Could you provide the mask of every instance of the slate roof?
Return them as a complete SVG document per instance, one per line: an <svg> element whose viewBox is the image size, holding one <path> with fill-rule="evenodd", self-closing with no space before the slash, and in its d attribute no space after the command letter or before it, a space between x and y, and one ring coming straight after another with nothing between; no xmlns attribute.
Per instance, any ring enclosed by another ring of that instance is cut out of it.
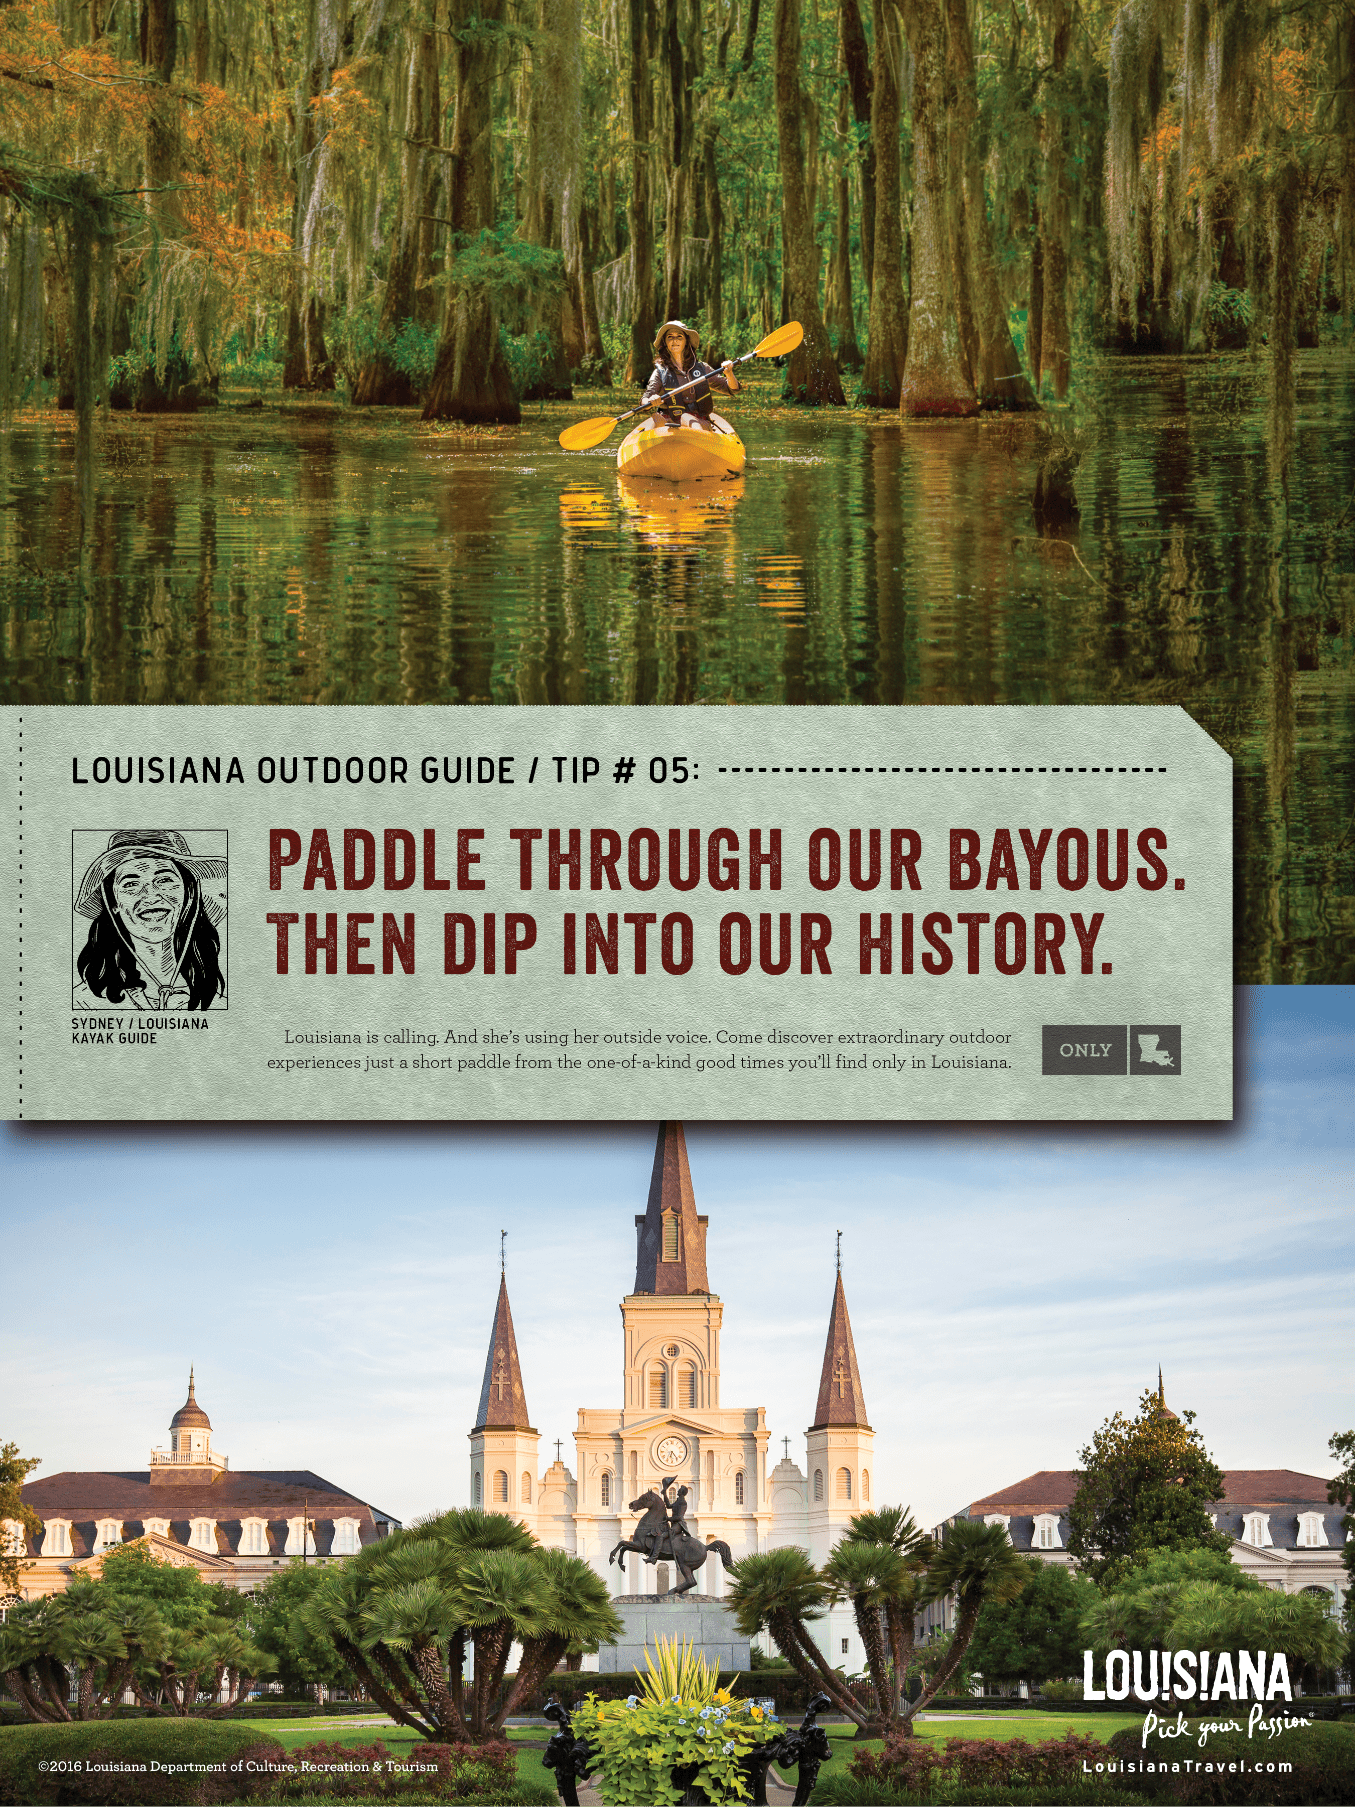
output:
<svg viewBox="0 0 1355 1807"><path fill-rule="evenodd" d="M187 1545L193 1517L210 1517L217 1522L217 1552L226 1557L239 1554L244 1518L267 1519L269 1554L281 1556L287 1537L287 1520L307 1511L315 1526L316 1554L327 1554L333 1541L335 1519L358 1519L360 1540L364 1545L378 1537L378 1520L395 1529L399 1522L312 1472L298 1471L226 1471L214 1481L152 1484L149 1472L63 1471L24 1485L21 1498L42 1518L72 1521L72 1556L88 1556L96 1553L98 1520L112 1518L122 1523L125 1542L141 1536L148 1521L169 1521L171 1541ZM40 1540L29 1539L30 1553L36 1555Z"/></svg>
<svg viewBox="0 0 1355 1807"><path fill-rule="evenodd" d="M502 1274L474 1430L491 1429L531 1430L505 1278Z"/></svg>
<svg viewBox="0 0 1355 1807"><path fill-rule="evenodd" d="M1249 1509L1272 1509L1286 1505L1327 1509L1327 1479L1284 1469L1225 1470L1225 1491L1223 1505ZM1077 1486L1077 1471L1039 1471L1004 1489L972 1503L966 1510L969 1517L993 1513L1038 1513L1065 1509L1072 1502Z"/></svg>
<svg viewBox="0 0 1355 1807"><path fill-rule="evenodd" d="M842 1279L840 1271L836 1279L814 1420L811 1430L832 1426L849 1426L870 1429Z"/></svg>
<svg viewBox="0 0 1355 1807"><path fill-rule="evenodd" d="M637 1265L634 1292L640 1294L679 1295L710 1293L706 1267L706 1233L708 1218L697 1215L682 1123L662 1122L659 1126L646 1212L637 1218ZM680 1222L680 1249L677 1261L662 1261L663 1217L674 1211Z"/></svg>
<svg viewBox="0 0 1355 1807"><path fill-rule="evenodd" d="M1323 1478L1285 1469L1225 1470L1225 1498L1212 1504L1218 1529L1240 1540L1246 1513L1259 1510L1268 1514L1271 1543L1267 1548L1305 1552L1311 1547L1298 1545L1298 1515L1312 1511L1321 1513L1329 1550L1339 1549L1346 1539L1342 1525L1343 1509L1327 1503L1327 1482ZM973 1503L965 1510L968 1517L1003 1516L1009 1518L1009 1533L1014 1547L1024 1551L1033 1548L1034 1518L1037 1514L1058 1513L1064 1543L1068 1533L1067 1509L1075 1495L1077 1479L1076 1471L1040 1471Z"/></svg>

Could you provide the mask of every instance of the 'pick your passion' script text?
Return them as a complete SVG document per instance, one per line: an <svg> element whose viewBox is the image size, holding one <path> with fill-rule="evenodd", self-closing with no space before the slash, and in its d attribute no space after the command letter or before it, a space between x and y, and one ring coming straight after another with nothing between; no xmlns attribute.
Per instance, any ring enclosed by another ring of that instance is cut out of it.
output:
<svg viewBox="0 0 1355 1807"><path fill-rule="evenodd" d="M1159 893L1186 888L1166 865L1167 835L1161 828L952 828L934 852L915 828L823 828L810 831L798 858L779 827L695 829L515 828L493 843L484 828L435 829L270 829L268 836L268 885L271 892L501 893L620 892L781 892L786 881L815 891L993 893L1023 892ZM563 974L686 974L694 968L699 942L724 974L832 974L833 962L864 975L978 973L987 966L1006 976L1112 973L1104 910L925 910L859 914L847 934L846 966L832 917L821 910L697 913L691 910L565 911L545 922L530 910L444 911L431 931L444 974L519 974L533 950L551 943ZM414 910L345 913L278 909L265 914L275 934L276 971L370 976L415 972L419 924Z"/></svg>

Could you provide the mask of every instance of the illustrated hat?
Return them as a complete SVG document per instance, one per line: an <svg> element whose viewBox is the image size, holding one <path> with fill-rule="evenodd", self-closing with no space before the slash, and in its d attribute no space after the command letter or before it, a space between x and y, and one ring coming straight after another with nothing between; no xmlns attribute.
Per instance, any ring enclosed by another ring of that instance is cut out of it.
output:
<svg viewBox="0 0 1355 1807"><path fill-rule="evenodd" d="M700 334L680 320L669 320L659 327L654 342L654 353L661 357L665 348L664 342L666 335L670 330L677 329L684 333L693 351L700 351Z"/></svg>
<svg viewBox="0 0 1355 1807"><path fill-rule="evenodd" d="M77 912L91 918L98 918L104 907L102 888L104 879L121 864L130 859L151 857L169 858L192 873L199 882L203 910L213 924L219 923L226 914L227 906L225 882L227 867L226 859L194 855L182 835L175 830L117 830L110 835L107 849L95 858L81 880L74 907Z"/></svg>

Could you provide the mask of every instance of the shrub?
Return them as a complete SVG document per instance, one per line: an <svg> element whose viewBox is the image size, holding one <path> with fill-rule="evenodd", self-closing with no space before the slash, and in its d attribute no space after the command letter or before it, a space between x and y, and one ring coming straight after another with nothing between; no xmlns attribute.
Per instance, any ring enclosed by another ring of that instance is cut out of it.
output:
<svg viewBox="0 0 1355 1807"><path fill-rule="evenodd" d="M1154 1799L1196 1803L1271 1803L1323 1807L1355 1801L1355 1726L1320 1721L1280 1732L1277 1736L1248 1737L1246 1731L1210 1734L1203 1749L1199 1748L1198 1722L1192 1722L1190 1738L1164 1739L1153 1733L1144 1746L1141 1732L1131 1727L1112 1736L1105 1754L1128 1765L1152 1761L1165 1767L1149 1773L1125 1770L1131 1785ZM1288 1774L1253 1770L1251 1765L1269 1765L1292 1764ZM1237 1765L1236 1773L1228 1774L1228 1765ZM1187 1771L1183 1766L1188 1759L1194 1767Z"/></svg>
<svg viewBox="0 0 1355 1807"><path fill-rule="evenodd" d="M1031 1743L1024 1739L951 1739L939 1747L914 1737L888 1739L881 1751L866 1749L851 1759L850 1772L854 1778L895 1792L920 1791L956 1784L968 1791L992 1787L1029 1787L1081 1783L1086 1779L1085 1763L1106 1760L1106 1747L1097 1739L1070 1733L1062 1739Z"/></svg>
<svg viewBox="0 0 1355 1807"><path fill-rule="evenodd" d="M676 1768L691 1768L697 1787L714 1800L740 1799L741 1776L738 1764L752 1749L779 1736L784 1727L749 1701L731 1701L727 1695L716 1691L711 1699L641 1699L634 1695L626 1702L589 1700L574 1710L572 1724L576 1735L585 1739L597 1758L596 1784L605 1801L655 1807L682 1801L685 1790L673 1782Z"/></svg>
<svg viewBox="0 0 1355 1807"><path fill-rule="evenodd" d="M1043 1699L1052 1703L1062 1704L1072 1702L1081 1702L1083 1698L1083 1683L1079 1681L1052 1681L1046 1681L1039 1691Z"/></svg>
<svg viewBox="0 0 1355 1807"><path fill-rule="evenodd" d="M257 1798L272 1784L271 1767L286 1758L282 1745L251 1727L215 1722L146 1720L6 1728L0 1735L0 1804L82 1802L154 1807L176 1803L214 1803ZM152 1769L152 1764L208 1766L187 1773Z"/></svg>
<svg viewBox="0 0 1355 1807"><path fill-rule="evenodd" d="M482 1803L516 1796L516 1755L505 1740L479 1745L426 1743L398 1757L380 1740L364 1746L322 1741L293 1750L287 1758L285 1773L274 1777L274 1798L280 1801L313 1801L319 1799L406 1800L414 1796L431 1796L441 1801Z"/></svg>
<svg viewBox="0 0 1355 1807"><path fill-rule="evenodd" d="M812 1798L815 1807L907 1807L928 1807L928 1803L952 1807L1148 1807L1150 1797L1117 1789L1105 1781L1060 1787L963 1788L958 1782L942 1783L925 1792L890 1791L873 1784L854 1781L846 1776L827 1777L816 1785Z"/></svg>

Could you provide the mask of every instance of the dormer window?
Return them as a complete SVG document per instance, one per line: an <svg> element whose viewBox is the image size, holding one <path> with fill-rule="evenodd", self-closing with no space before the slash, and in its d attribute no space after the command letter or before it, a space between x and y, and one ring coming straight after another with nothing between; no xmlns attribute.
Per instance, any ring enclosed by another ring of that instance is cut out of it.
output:
<svg viewBox="0 0 1355 1807"><path fill-rule="evenodd" d="M1327 1547L1328 1543L1323 1514L1319 1512L1308 1512L1299 1514L1297 1540L1298 1547L1305 1548Z"/></svg>
<svg viewBox="0 0 1355 1807"><path fill-rule="evenodd" d="M1059 1549L1063 1547L1060 1533L1058 1515L1050 1513L1036 1515L1033 1522L1032 1548L1043 1550Z"/></svg>
<svg viewBox="0 0 1355 1807"><path fill-rule="evenodd" d="M69 1556L71 1552L70 1521L50 1520L46 1522L46 1528L41 1553L45 1557L54 1557Z"/></svg>
<svg viewBox="0 0 1355 1807"><path fill-rule="evenodd" d="M119 1546L122 1541L122 1528L121 1521L110 1520L99 1521L97 1528L97 1547L103 1550Z"/></svg>
<svg viewBox="0 0 1355 1807"><path fill-rule="evenodd" d="M1241 1541L1255 1547L1272 1547L1272 1539L1269 1526L1269 1514L1254 1512L1244 1515Z"/></svg>
<svg viewBox="0 0 1355 1807"><path fill-rule="evenodd" d="M267 1555L267 1530L266 1521L258 1518L245 1520L242 1525L240 1553L244 1555Z"/></svg>
<svg viewBox="0 0 1355 1807"><path fill-rule="evenodd" d="M308 1556L315 1554L315 1546L313 1528L300 1516L288 1519L288 1533L283 1555L290 1557L300 1557L304 1554Z"/></svg>
<svg viewBox="0 0 1355 1807"><path fill-rule="evenodd" d="M191 1530L188 1547L203 1553L216 1554L215 1521L207 1518L195 1518L191 1523Z"/></svg>
<svg viewBox="0 0 1355 1807"><path fill-rule="evenodd" d="M681 1229L680 1218L676 1212L669 1212L663 1216L662 1247L662 1260L666 1262L678 1262L681 1258Z"/></svg>
<svg viewBox="0 0 1355 1807"><path fill-rule="evenodd" d="M143 1522L143 1535L148 1536L157 1535L164 1538L169 1538L169 1521L162 1519L148 1519Z"/></svg>
<svg viewBox="0 0 1355 1807"><path fill-rule="evenodd" d="M1009 1515L989 1514L984 1516L984 1524L989 1525L1000 1525L1010 1542L1010 1524Z"/></svg>
<svg viewBox="0 0 1355 1807"><path fill-rule="evenodd" d="M26 1553L26 1539L23 1525L18 1520L6 1519L0 1522L0 1548L6 1556L23 1557Z"/></svg>
<svg viewBox="0 0 1355 1807"><path fill-rule="evenodd" d="M337 1556L356 1555L360 1549L359 1521L351 1518L334 1520L334 1532L331 1548L331 1554Z"/></svg>

